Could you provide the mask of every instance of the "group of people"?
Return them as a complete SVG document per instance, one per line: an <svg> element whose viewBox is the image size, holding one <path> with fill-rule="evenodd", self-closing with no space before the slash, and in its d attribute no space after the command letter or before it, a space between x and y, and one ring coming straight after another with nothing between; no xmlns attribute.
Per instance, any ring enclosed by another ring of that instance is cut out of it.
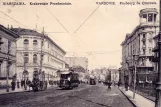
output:
<svg viewBox="0 0 161 107"><path fill-rule="evenodd" d="M30 87L31 82L32 83L28 78L25 80L22 79L21 82L17 79L13 77L11 84L11 87L14 92L15 89L17 85L17 89L18 88L22 87L20 88L24 87L26 91L27 87Z"/></svg>

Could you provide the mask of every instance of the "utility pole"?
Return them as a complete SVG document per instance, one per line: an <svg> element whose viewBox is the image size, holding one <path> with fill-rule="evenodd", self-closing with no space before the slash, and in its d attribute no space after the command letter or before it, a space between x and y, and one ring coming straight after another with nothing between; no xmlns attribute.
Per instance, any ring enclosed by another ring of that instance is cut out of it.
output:
<svg viewBox="0 0 161 107"><path fill-rule="evenodd" d="M137 54L133 55L134 67L134 79L133 92L133 100L135 98L136 88L136 79L137 67L137 63L139 56L140 55L135 55Z"/></svg>
<svg viewBox="0 0 161 107"><path fill-rule="evenodd" d="M134 65L135 69L134 74L134 86L133 89L134 87L133 92L133 100L135 98L136 88L136 61L134 61Z"/></svg>
<svg viewBox="0 0 161 107"><path fill-rule="evenodd" d="M24 86L25 90L27 90L26 81L26 74L27 76L26 72L27 74L26 65L26 61L24 61L24 69L23 73L24 77ZM26 60L25 58L24 60Z"/></svg>
<svg viewBox="0 0 161 107"><path fill-rule="evenodd" d="M158 81L156 85L157 85L156 90L157 94L156 92L156 100L155 107L161 107L161 0L160 1L160 17L159 15L160 19L159 29L158 42L158 46L159 50L158 53L159 57L158 68Z"/></svg>
<svg viewBox="0 0 161 107"><path fill-rule="evenodd" d="M44 44L44 26L43 29L41 39L41 45L40 58L40 72L41 76L40 74L41 78L41 81L43 81L42 76L42 59L43 53L42 52L42 48Z"/></svg>

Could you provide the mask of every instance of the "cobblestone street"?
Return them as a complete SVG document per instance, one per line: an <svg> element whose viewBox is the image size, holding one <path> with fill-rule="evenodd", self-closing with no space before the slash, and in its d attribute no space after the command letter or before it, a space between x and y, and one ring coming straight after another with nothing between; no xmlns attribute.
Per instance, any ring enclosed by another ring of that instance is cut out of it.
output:
<svg viewBox="0 0 161 107"><path fill-rule="evenodd" d="M26 92L14 93L10 94L0 95L1 102L0 103L1 107L36 107L34 106L41 107L134 107L118 89L117 87L113 87L110 89L109 90L106 86L100 85L96 85L90 86L92 85L87 85L81 84L77 89L69 90L62 90L57 88L49 89L45 91L35 92Z"/></svg>

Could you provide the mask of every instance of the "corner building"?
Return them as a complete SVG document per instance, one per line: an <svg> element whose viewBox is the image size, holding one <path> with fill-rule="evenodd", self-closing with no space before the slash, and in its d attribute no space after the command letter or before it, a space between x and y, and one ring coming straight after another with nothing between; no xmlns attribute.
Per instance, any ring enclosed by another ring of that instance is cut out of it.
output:
<svg viewBox="0 0 161 107"><path fill-rule="evenodd" d="M56 80L57 76L57 70L60 69L65 68L65 59L64 57L66 53L63 49L56 44L52 39L45 35L44 37L44 35L33 30L28 29L16 28L11 29L16 32L16 33L20 35L20 37L17 42L17 61L16 65L17 71L18 79L23 79L23 72L25 69L28 73L28 77L32 82L34 70L35 71L39 71L40 70L41 62L42 60L42 71L46 72L45 73L45 80L47 81L52 80Z"/></svg>
<svg viewBox="0 0 161 107"><path fill-rule="evenodd" d="M139 13L140 19L140 23L132 32L132 33L126 35L125 39L122 43L121 45L122 47L122 64L121 62L122 67L120 68L121 72L121 75L124 76L122 81L129 81L127 82L131 85L133 84L135 67L134 63L136 60L136 62L137 82L139 84L145 83L145 82L149 83L153 82L149 79L149 75L154 72L154 63L152 62L153 56L154 53L152 52L155 42L153 39L153 37L154 37L158 34L159 30L158 11L154 8L148 8L140 10L140 15ZM135 59L134 60L134 55L137 58Z"/></svg>
<svg viewBox="0 0 161 107"><path fill-rule="evenodd" d="M11 81L14 75L16 75L16 66L15 68L16 62L16 41L19 36L15 33L9 29L4 27L5 26L0 25L0 87L2 87L2 88L7 85L6 82L7 77L7 73L8 71L9 86L11 83Z"/></svg>

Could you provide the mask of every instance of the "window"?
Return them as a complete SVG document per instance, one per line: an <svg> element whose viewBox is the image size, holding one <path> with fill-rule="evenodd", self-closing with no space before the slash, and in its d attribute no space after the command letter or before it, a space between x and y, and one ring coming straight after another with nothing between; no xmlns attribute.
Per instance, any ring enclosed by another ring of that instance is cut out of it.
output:
<svg viewBox="0 0 161 107"><path fill-rule="evenodd" d="M41 45L44 46L44 41L41 41Z"/></svg>
<svg viewBox="0 0 161 107"><path fill-rule="evenodd" d="M0 61L0 78L2 76L1 71L1 67L2 69L1 65L2 65Z"/></svg>
<svg viewBox="0 0 161 107"><path fill-rule="evenodd" d="M37 40L33 40L33 45L37 45L38 44Z"/></svg>
<svg viewBox="0 0 161 107"><path fill-rule="evenodd" d="M11 41L8 40L8 54L12 53L11 52Z"/></svg>
<svg viewBox="0 0 161 107"><path fill-rule="evenodd" d="M29 57L28 53L25 53L24 56L24 63L28 63L29 61Z"/></svg>
<svg viewBox="0 0 161 107"><path fill-rule="evenodd" d="M2 50L2 46L3 42L2 41L2 37L0 37L0 52Z"/></svg>
<svg viewBox="0 0 161 107"><path fill-rule="evenodd" d="M154 20L156 23L156 14L154 14Z"/></svg>
<svg viewBox="0 0 161 107"><path fill-rule="evenodd" d="M149 13L148 16L148 22L152 22L153 18L153 14L151 13Z"/></svg>
<svg viewBox="0 0 161 107"><path fill-rule="evenodd" d="M145 34L143 34L143 38L145 38Z"/></svg>
<svg viewBox="0 0 161 107"><path fill-rule="evenodd" d="M45 55L41 55L42 61L43 63L44 56Z"/></svg>
<svg viewBox="0 0 161 107"><path fill-rule="evenodd" d="M141 21L146 22L147 22L147 14L143 14L142 18L143 20Z"/></svg>
<svg viewBox="0 0 161 107"><path fill-rule="evenodd" d="M145 41L143 41L143 45L145 45Z"/></svg>
<svg viewBox="0 0 161 107"><path fill-rule="evenodd" d="M29 40L27 39L25 39L24 42L25 45L28 45L29 44Z"/></svg>
<svg viewBox="0 0 161 107"><path fill-rule="evenodd" d="M145 18L147 18L147 14L143 14L143 18L147 19Z"/></svg>
<svg viewBox="0 0 161 107"><path fill-rule="evenodd" d="M35 53L33 56L33 63L37 63L37 55Z"/></svg>
<svg viewBox="0 0 161 107"><path fill-rule="evenodd" d="M145 49L143 49L143 53L145 56Z"/></svg>

